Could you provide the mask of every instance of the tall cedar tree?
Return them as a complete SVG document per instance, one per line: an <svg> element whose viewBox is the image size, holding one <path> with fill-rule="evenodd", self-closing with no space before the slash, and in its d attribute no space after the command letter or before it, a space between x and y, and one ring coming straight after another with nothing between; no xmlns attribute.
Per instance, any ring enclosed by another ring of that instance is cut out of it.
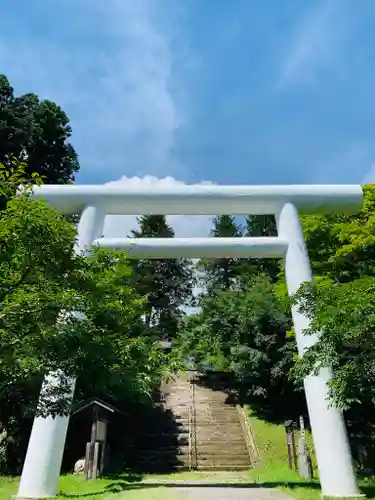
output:
<svg viewBox="0 0 375 500"><path fill-rule="evenodd" d="M277 231L275 217L272 215L251 215L247 217L244 236L249 237L270 237L277 236ZM260 258L247 261L244 267L246 270L247 274L265 274L270 278L272 282L276 282L280 268L280 264L278 259L271 259Z"/></svg>
<svg viewBox="0 0 375 500"><path fill-rule="evenodd" d="M50 184L62 184L74 181L76 172L80 169L76 152L69 142L71 131L68 118L64 111L55 103L47 100L40 100L36 94L29 93L16 97L8 79L5 75L0 75L0 162L6 167L10 168L13 160L18 161L28 160L25 173L30 178L32 173L41 175L44 182Z"/></svg>
<svg viewBox="0 0 375 500"><path fill-rule="evenodd" d="M192 296L193 282L193 275L191 265L187 259L170 259L166 260L144 259L134 262L134 281L137 291L143 296L147 296L146 317L146 324L155 328L156 333L161 339L170 340L175 336L182 313L181 309ZM147 215L139 218L139 230L132 230L132 236L137 238L144 237L174 238L174 230L167 224L166 215Z"/></svg>
<svg viewBox="0 0 375 500"><path fill-rule="evenodd" d="M201 259L198 265L198 268L203 271L205 284L208 290L224 289L227 290L233 286L240 271L239 260L232 258L221 258L219 259ZM229 215L221 215L213 219L213 227L210 233L211 237L241 237L241 228L236 223L233 217Z"/></svg>

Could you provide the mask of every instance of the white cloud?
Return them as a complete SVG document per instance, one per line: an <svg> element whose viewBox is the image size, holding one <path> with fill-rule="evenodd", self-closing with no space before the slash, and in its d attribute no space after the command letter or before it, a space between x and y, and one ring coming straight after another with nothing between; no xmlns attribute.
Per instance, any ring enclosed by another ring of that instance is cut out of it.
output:
<svg viewBox="0 0 375 500"><path fill-rule="evenodd" d="M83 173L94 177L100 175L101 179L115 178L125 171L129 174L186 175L185 167L172 158L176 131L187 117L179 102L175 89L182 85L178 78L178 67L186 63L178 58L177 34L179 23L178 1L134 0L62 0L50 7L54 15L53 32L31 31L30 24L24 26L9 22L13 30L9 33L0 32L0 55L3 70L10 78L18 93L34 91L42 97L54 100L64 108L71 119L73 130L73 142L80 156ZM43 2L35 2L34 17L48 16Z"/></svg>
<svg viewBox="0 0 375 500"><path fill-rule="evenodd" d="M336 56L339 52L340 43L342 39L342 25L341 20L343 8L343 3L336 0L320 0L314 3L314 7L299 23L292 35L288 49L282 58L282 62L278 84L280 88L295 83L311 83L314 79L319 70L330 67L334 64Z"/></svg>
<svg viewBox="0 0 375 500"><path fill-rule="evenodd" d="M176 237L181 237L208 236L212 225L212 220L213 216L192 216L172 215L167 217L168 223L173 227ZM164 188L184 185L185 183L171 177L159 178L149 175L142 178L138 177L123 177L117 181L110 182L109 184L121 184L129 188L138 189L142 187L159 186ZM110 237L125 237L130 235L132 229L136 229L138 226L137 221L135 216L110 215L112 216L107 216L104 231L105 236ZM206 184L211 182L203 181L199 184Z"/></svg>

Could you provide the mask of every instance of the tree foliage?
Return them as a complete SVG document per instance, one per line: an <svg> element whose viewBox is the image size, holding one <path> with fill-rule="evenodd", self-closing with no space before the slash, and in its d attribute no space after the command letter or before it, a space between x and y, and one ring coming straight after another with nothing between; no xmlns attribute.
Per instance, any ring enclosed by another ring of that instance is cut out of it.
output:
<svg viewBox="0 0 375 500"><path fill-rule="evenodd" d="M70 411L70 401L66 394L71 377L78 377L77 398L85 397L89 394L106 394L106 399L115 402L117 398L133 401L149 395L168 367L163 353L154 345L141 319L145 302L132 285L132 270L125 252L111 253L101 249L94 249L89 256L76 255L74 248L76 235L75 227L43 202L31 199L26 188L23 194L9 197L6 208L0 212L0 402L2 409L1 424L8 436L6 456L17 448L19 436L24 437L27 429L23 427L35 410L42 415L64 414ZM43 377L49 373L59 373L59 384L51 384L48 391L42 395L38 409L36 404L39 387ZM3 169L2 187L16 180L8 178L7 169Z"/></svg>
<svg viewBox="0 0 375 500"><path fill-rule="evenodd" d="M325 217L321 216L306 216L303 221L308 246L318 285L305 287L297 296L301 309L312 319L311 328L307 333L320 333L320 341L299 361L297 374L304 375L317 366L332 366L335 374L331 387L331 394L335 404L346 409L358 403L366 404L375 403L375 394L373 390L374 368L373 348L375 333L373 319L375 315L375 304L373 298L375 282L375 240L374 231L375 215L375 186L364 186L365 196L363 206L359 214L347 216L342 215Z"/></svg>
<svg viewBox="0 0 375 500"><path fill-rule="evenodd" d="M134 285L139 294L146 297L146 324L153 327L160 339L169 340L175 336L182 313L182 308L191 298L194 281L191 264L187 259L142 259L133 263L134 275ZM142 216L139 220L139 230L132 230L132 235L137 238L144 237L174 238L174 230L167 224L166 215L152 215L150 216Z"/></svg>
<svg viewBox="0 0 375 500"><path fill-rule="evenodd" d="M277 236L277 231L275 217L271 215L253 215L247 217L246 224L244 232L244 236L249 237L272 237ZM274 282L276 282L280 271L280 263L278 259L260 258L246 260L246 266L245 270L249 275L258 274L266 274Z"/></svg>
<svg viewBox="0 0 375 500"><path fill-rule="evenodd" d="M274 288L269 278L263 275L256 275L244 284L230 290L220 289L215 293L209 293L201 300L201 311L198 315L188 319L182 332L181 345L185 358L190 358L200 371L229 371L234 375L240 395L256 403L261 413L273 414L272 418L282 420L285 416L285 401L293 399L295 388L289 376L291 370L294 365L295 347L294 339L288 335L291 325L290 317L286 315L282 306L274 292ZM294 399L295 411L298 411L297 405L303 410L303 400L299 393Z"/></svg>
<svg viewBox="0 0 375 500"><path fill-rule="evenodd" d="M47 100L40 100L36 94L29 93L16 97L9 81L5 75L0 75L0 162L8 169L13 159L20 161L27 160L26 172L29 177L36 173L43 178L45 183L55 183L59 184L73 181L79 169L79 164L76 152L70 143L71 129L68 118L64 111L55 103Z"/></svg>
<svg viewBox="0 0 375 500"><path fill-rule="evenodd" d="M316 275L330 277L333 281L342 282L349 282L363 276L373 276L375 267L375 185L368 185L363 187L364 195L364 202L359 213L351 215L310 215L303 217L302 221L305 236L313 269Z"/></svg>
<svg viewBox="0 0 375 500"><path fill-rule="evenodd" d="M147 388L149 360L146 350L147 337L134 336L134 331L141 332L140 319L143 312L144 301L131 286L131 268L124 252L110 253L104 250L95 249L85 258L74 253L75 228L42 202L30 200L27 196L20 196L13 199L0 216L0 244L1 356L1 369L3 384L8 385L14 382L60 369L67 375L74 375L98 388L100 383L111 384L118 378L122 389L126 378L130 387ZM135 366L141 361L142 366Z"/></svg>
<svg viewBox="0 0 375 500"><path fill-rule="evenodd" d="M229 258L221 258L219 259L201 259L198 265L199 270L203 273L203 282L205 289L209 291L223 288L227 290L236 284L236 280L240 273L239 259ZM212 237L241 237L241 229L232 216L226 215L217 216L213 221L213 227L210 233Z"/></svg>
<svg viewBox="0 0 375 500"><path fill-rule="evenodd" d="M310 318L311 324L308 334L318 333L321 339L315 346L311 347L297 365L297 374L301 377L325 367L332 367L335 375L331 383L331 395L335 404L344 409L350 408L353 404L375 402L375 280L371 277L363 277L348 283L339 284L328 281L322 282L317 286L305 286L296 297L300 310Z"/></svg>

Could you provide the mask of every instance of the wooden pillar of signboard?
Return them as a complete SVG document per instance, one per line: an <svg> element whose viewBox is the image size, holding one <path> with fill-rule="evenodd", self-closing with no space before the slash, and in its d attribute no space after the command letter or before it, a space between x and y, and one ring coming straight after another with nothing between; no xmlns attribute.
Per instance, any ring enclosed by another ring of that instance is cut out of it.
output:
<svg viewBox="0 0 375 500"><path fill-rule="evenodd" d="M83 406L86 409L91 409L92 421L91 428L90 441L86 443L85 464L84 475L85 479L95 479L103 472L105 464L107 433L107 427L109 419L109 415L117 411L114 407L99 400L93 400ZM82 411L82 407L78 410L78 411Z"/></svg>
<svg viewBox="0 0 375 500"><path fill-rule="evenodd" d="M85 469L85 479L89 479L96 478L97 474L96 472L97 468L97 464L94 464L95 452L95 448L97 432L98 420L99 413L97 404L93 403L92 410L93 408L92 415L92 422L91 431L90 442L88 442L86 446Z"/></svg>

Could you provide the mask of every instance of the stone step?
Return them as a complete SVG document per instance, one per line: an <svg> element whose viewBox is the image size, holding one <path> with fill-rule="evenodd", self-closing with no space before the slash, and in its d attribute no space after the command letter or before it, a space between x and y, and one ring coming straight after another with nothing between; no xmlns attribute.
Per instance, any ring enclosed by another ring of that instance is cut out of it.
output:
<svg viewBox="0 0 375 500"><path fill-rule="evenodd" d="M238 415L237 411L222 411L219 409L214 409L209 411L193 410L191 412L187 411L179 411L175 409L173 411L173 418L179 417L183 417L187 418L191 415L198 417L212 418L215 417L231 418L235 418L239 419L239 415Z"/></svg>
<svg viewBox="0 0 375 500"><path fill-rule="evenodd" d="M242 428L239 423L235 422L200 422L196 423L194 427L196 430L201 429L206 432L210 429L214 432L218 434L224 433L229 435L233 433L240 434L243 436ZM187 427L187 423L185 426Z"/></svg>
<svg viewBox="0 0 375 500"><path fill-rule="evenodd" d="M229 444L235 441L238 442L245 442L243 436L239 431L238 433L232 432L231 434L227 434L223 437L221 434L212 432L212 429L208 429L200 428L202 429L197 429L195 433L192 433L192 438L197 442L216 442L220 443L224 445Z"/></svg>
<svg viewBox="0 0 375 500"><path fill-rule="evenodd" d="M192 399L198 404L202 403L203 404L210 404L224 406L222 407L234 408L236 405L233 401L229 402L226 397L212 397L212 395L208 394L194 394L196 395L191 398Z"/></svg>
<svg viewBox="0 0 375 500"><path fill-rule="evenodd" d="M202 420L221 420L225 421L230 420L234 420L240 422L239 414L235 413L224 413L217 411L219 412L202 413L204 412L186 413L173 412L173 417L171 417L170 421L177 420L187 420L191 418L197 420L195 421Z"/></svg>
<svg viewBox="0 0 375 500"><path fill-rule="evenodd" d="M232 408L230 409L223 408L223 407L219 405L217 406L209 406L203 405L205 406L201 408L199 407L195 407L195 413L212 415L217 413L225 415L231 415L233 414L238 415L238 411L237 410ZM174 408L172 413L178 413L179 409L178 408ZM182 409L180 410L184 410L186 414L188 414L188 410Z"/></svg>
<svg viewBox="0 0 375 500"><path fill-rule="evenodd" d="M149 443L155 440L164 442L163 446L157 446L156 449L174 449L178 448L183 449L189 447L189 441L188 436L173 436L167 435L161 440L159 434L157 435L151 435L147 441ZM230 440L224 439L207 439L207 435L204 440L197 441L197 447L201 448L218 447L227 448L225 447L235 448L246 447L246 443L244 439L240 438L234 438Z"/></svg>
<svg viewBox="0 0 375 500"><path fill-rule="evenodd" d="M218 414L226 416L235 415L239 416L237 410L231 409L232 410L223 409L220 407L217 408L213 407L208 408L210 409L206 408L196 408L194 412L192 409L192 413L200 415L216 415ZM176 414L180 414L179 410L174 408L173 413ZM180 413L188 415L190 411L185 411Z"/></svg>
<svg viewBox="0 0 375 500"><path fill-rule="evenodd" d="M199 464L198 463L194 470L203 471L241 471L250 470L252 465L246 464L210 464L206 463L204 464Z"/></svg>
<svg viewBox="0 0 375 500"><path fill-rule="evenodd" d="M201 446L209 446L207 445L226 447L234 446L236 447L241 446L245 446L245 441L243 440L238 439L228 440L221 440L213 439L209 436L205 435L200 437L198 435L195 440Z"/></svg>
<svg viewBox="0 0 375 500"><path fill-rule="evenodd" d="M195 412L203 412L207 413L219 411L223 413L237 413L238 410L234 407L226 407L222 404L214 405L207 403L200 404L198 402L195 407ZM189 411L189 405L178 405L174 404L171 408L174 412L182 411L188 413ZM190 407L193 409L193 406Z"/></svg>
<svg viewBox="0 0 375 500"><path fill-rule="evenodd" d="M237 419L197 419L194 423L195 427L217 426L221 428L226 427L230 428L231 427L241 427L240 421ZM175 424L171 423L170 426L176 425L178 427L188 426L190 422L188 419L176 419Z"/></svg>
<svg viewBox="0 0 375 500"><path fill-rule="evenodd" d="M245 456L249 461L249 456L246 447L240 449L230 448L224 450L220 447L216 448L212 447L207 448L200 446L196 449L192 449L192 455L203 456L221 456L230 458L231 457L240 457ZM189 455L189 448L187 447L183 449L181 448L177 449L172 447L164 447L166 448L152 449L147 449L139 450L139 455L142 456L171 456L180 457Z"/></svg>
<svg viewBox="0 0 375 500"><path fill-rule="evenodd" d="M213 467L217 466L221 467L242 466L250 468L251 464L248 456L242 457L243 456L236 457L234 456L230 458L229 457L209 456L200 456L196 458L192 455L191 460L187 455L179 456L165 456L161 457L157 455L145 455L137 457L136 463L141 464L155 464L160 466L165 465L173 466L178 465L182 466L185 465L196 464L200 466L208 466Z"/></svg>
<svg viewBox="0 0 375 500"><path fill-rule="evenodd" d="M229 407L223 404L224 403L213 404L209 402L201 402L203 403L196 402L195 407L195 411L207 412L214 411L214 412L219 411L225 413L236 413L237 411L236 407ZM163 407L174 412L178 412L180 411L188 413L190 408L194 409L191 403L187 402L184 404L175 402L172 404L165 404Z"/></svg>
<svg viewBox="0 0 375 500"><path fill-rule="evenodd" d="M243 437L243 433L241 428L234 425L230 426L219 424L220 425L209 423L204 425L202 424L196 426L196 433L202 432L204 433L208 433L214 437L218 437L223 434L226 438L230 439L230 436L234 435Z"/></svg>
<svg viewBox="0 0 375 500"><path fill-rule="evenodd" d="M190 386L182 387L182 386L178 388L173 388L172 390L165 394L163 401L170 399L190 399L194 398L196 400L221 401L228 405L233 405L236 403L236 399L228 394L219 391L215 392L208 389L198 390L196 389L190 392Z"/></svg>
<svg viewBox="0 0 375 500"><path fill-rule="evenodd" d="M191 470L212 472L219 471L223 472L240 471L249 471L252 467L248 465L224 465L196 464ZM168 473L172 468L172 471L186 471L190 470L188 464L174 464L170 469L168 466ZM162 467L157 466L161 464L155 464L154 471L164 470Z"/></svg>
<svg viewBox="0 0 375 500"><path fill-rule="evenodd" d="M143 436L149 440L157 440L161 439L162 440L166 440L174 442L188 442L189 437L189 433L188 430L186 430L182 429L175 433L170 432L152 433L148 433Z"/></svg>
<svg viewBox="0 0 375 500"><path fill-rule="evenodd" d="M206 410L204 411L209 411L209 409L219 409L226 412L232 412L237 411L236 406L226 405L225 403L221 402L216 403L212 402L206 401L199 402L195 401L195 405L197 409ZM177 402L179 401L171 401L169 405L169 401L162 406L169 409L179 410L177 409L188 411L189 407L194 405L189 401Z"/></svg>
<svg viewBox="0 0 375 500"><path fill-rule="evenodd" d="M206 454L210 453L215 454L220 453L224 455L229 455L233 454L240 453L248 454L248 450L245 444L241 444L233 446L234 445L229 445L225 447L221 444L205 443L201 443L196 447L197 453Z"/></svg>
<svg viewBox="0 0 375 500"><path fill-rule="evenodd" d="M197 433L202 433L209 434L218 438L221 434L225 434L226 437L235 435L243 437L243 433L241 428L233 425L229 429L229 426L223 425L210 423L204 425L202 424L196 426L195 431Z"/></svg>
<svg viewBox="0 0 375 500"><path fill-rule="evenodd" d="M181 428L175 429L169 429L167 432L166 430L160 431L152 431L151 429L150 431L142 435L146 438L154 438L159 436L162 438L167 438L165 437L173 438L173 437L181 439L187 438L189 434L189 432L187 428L179 427Z"/></svg>
<svg viewBox="0 0 375 500"><path fill-rule="evenodd" d="M195 442L196 442L203 446L208 445L212 443L216 444L217 446L228 447L232 445L244 445L247 443L239 436L233 436L233 439L224 439L216 438L206 434L201 434L203 435L196 435L195 438Z"/></svg>
<svg viewBox="0 0 375 500"><path fill-rule="evenodd" d="M203 446L212 443L216 444L218 446L227 447L227 446L243 444L245 445L245 440L241 439L240 436L235 436L234 435L232 439L218 439L210 435L204 434L200 434L202 435L197 434L195 437L195 442L196 442Z"/></svg>
<svg viewBox="0 0 375 500"><path fill-rule="evenodd" d="M174 408L173 411L173 415L176 416L188 416L192 414L199 416L211 416L222 415L226 417L235 415L239 419L238 415L237 410L222 410L221 408L213 409L207 410L209 409L196 409L191 411L187 410L178 409Z"/></svg>
<svg viewBox="0 0 375 500"><path fill-rule="evenodd" d="M192 460L197 465L196 469L209 471L222 470L247 470L251 468L250 459L241 423L235 404L228 404L230 394L223 391L215 390L195 384L193 394L191 381L187 377L183 380L170 381L163 387L164 399L160 406L173 413L174 421L164 426L163 432L158 434L150 433L150 440L147 449L142 450L139 458L140 462L166 468L170 466L175 470L188 470ZM194 424L193 432L194 446L192 451L189 446L189 425ZM163 438L166 446L153 448L153 440L158 443L163 443ZM192 396L194 396L194 407L192 407Z"/></svg>
<svg viewBox="0 0 375 500"><path fill-rule="evenodd" d="M219 462L223 460L228 461L234 461L238 460L239 462L244 460L250 463L250 458L248 454L245 450L239 453L235 451L233 452L227 451L229 452L223 452L223 450L218 450L217 449L215 453L214 450L211 450L207 452L202 452L197 454L200 460L214 460Z"/></svg>
<svg viewBox="0 0 375 500"><path fill-rule="evenodd" d="M218 435L223 434L230 436L233 434L243 436L242 427L235 425L230 425L216 424L212 422L208 422L207 424L200 424L195 426L196 432L200 431L204 432L208 432L212 434Z"/></svg>
<svg viewBox="0 0 375 500"><path fill-rule="evenodd" d="M160 457L160 455L156 455L152 454L148 455L139 455L136 459L136 463L141 464L146 464L144 463L161 465L166 464L173 466L174 465L184 465L188 462L185 460L185 456L183 456L181 461L178 457L172 455Z"/></svg>
<svg viewBox="0 0 375 500"><path fill-rule="evenodd" d="M226 450L225 452L221 449L211 449L209 450L198 450L193 455L199 458L203 459L206 457L218 457L225 461L234 460L234 461L242 459L247 460L245 461L250 462L250 458L247 449L237 450Z"/></svg>
<svg viewBox="0 0 375 500"><path fill-rule="evenodd" d="M235 439L234 438L230 440L224 439L207 439L207 435L204 440L197 441L197 446L206 447L210 446L235 447L245 446L246 448L246 442L242 437Z"/></svg>
<svg viewBox="0 0 375 500"><path fill-rule="evenodd" d="M205 415L197 416L195 419L196 422L201 422L214 421L225 424L228 423L235 423L241 425L241 421L240 418L237 413L228 415L223 415L218 412L213 415ZM177 417L177 421L183 421L185 417L181 418Z"/></svg>
<svg viewBox="0 0 375 500"><path fill-rule="evenodd" d="M236 405L228 404L222 401L202 400L200 401L195 399L195 405L197 406L209 408L211 407L222 408L223 410L234 411L236 410ZM173 407L187 408L193 404L192 400L188 399L183 399L185 400L179 399L181 400L172 400L165 402L163 406L169 406L171 402Z"/></svg>
<svg viewBox="0 0 375 500"><path fill-rule="evenodd" d="M199 449L204 450L212 450L221 449L224 454L228 449L229 453L231 449L234 452L239 452L248 450L245 443L227 444L223 442L219 442L217 443L213 441L209 440L203 440L199 442Z"/></svg>

